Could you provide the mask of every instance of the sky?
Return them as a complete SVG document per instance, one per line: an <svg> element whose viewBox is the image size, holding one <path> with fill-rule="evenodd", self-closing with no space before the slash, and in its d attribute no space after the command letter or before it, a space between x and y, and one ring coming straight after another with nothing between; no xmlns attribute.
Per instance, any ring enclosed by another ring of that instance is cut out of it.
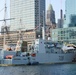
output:
<svg viewBox="0 0 76 75"><path fill-rule="evenodd" d="M52 3L53 8L55 12L55 15L56 21L57 23L57 19L60 18L60 9L63 9L63 13L65 13L65 0L46 0L46 11L50 3L51 5ZM5 0L0 0L0 20L3 19L4 19L4 11L5 10L1 11L4 7ZM10 0L6 0L7 6L8 7L7 10L7 18L10 18L9 13L10 15L10 9L9 11L10 7ZM0 21L0 28L3 24L4 23ZM8 22L7 23L8 25Z"/></svg>

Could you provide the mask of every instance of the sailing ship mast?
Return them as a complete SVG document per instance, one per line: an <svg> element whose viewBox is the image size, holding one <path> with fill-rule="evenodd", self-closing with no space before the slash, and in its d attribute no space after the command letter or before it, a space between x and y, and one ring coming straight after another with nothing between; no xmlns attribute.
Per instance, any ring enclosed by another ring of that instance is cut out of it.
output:
<svg viewBox="0 0 76 75"><path fill-rule="evenodd" d="M6 27L6 22L7 20L11 20L15 18L6 18L6 14L7 10L6 0L5 0L5 4L4 7L5 5L4 12L4 19L2 20L0 20L1 21L5 22L4 23L4 37L3 48L5 48L6 39L5 34L7 31L8 33L7 25Z"/></svg>
<svg viewBox="0 0 76 75"><path fill-rule="evenodd" d="M20 17L20 23L21 27L20 25L19 32L19 41L22 40L23 42L22 30L21 26L22 26L22 19Z"/></svg>

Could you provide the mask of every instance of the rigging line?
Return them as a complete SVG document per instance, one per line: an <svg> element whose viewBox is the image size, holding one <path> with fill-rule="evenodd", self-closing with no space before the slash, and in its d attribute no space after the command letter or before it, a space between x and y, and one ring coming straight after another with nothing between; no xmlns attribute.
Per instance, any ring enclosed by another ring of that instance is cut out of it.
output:
<svg viewBox="0 0 76 75"><path fill-rule="evenodd" d="M0 12L5 8L5 7L1 9Z"/></svg>

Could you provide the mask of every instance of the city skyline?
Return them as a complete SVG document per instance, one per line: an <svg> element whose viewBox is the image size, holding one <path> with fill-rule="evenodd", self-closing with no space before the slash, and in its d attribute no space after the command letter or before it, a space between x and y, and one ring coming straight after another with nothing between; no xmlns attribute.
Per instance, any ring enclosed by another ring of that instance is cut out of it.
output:
<svg viewBox="0 0 76 75"><path fill-rule="evenodd" d="M61 4L61 0L58 0L56 3L56 0L46 0L46 11L48 7L50 3L51 4L52 4L53 7L55 11L56 19L56 23L57 21L57 19L60 18L60 9L62 8L63 9L63 13L65 13L65 0L62 0L62 2ZM11 3L7 0L7 8L8 6L7 15L8 19L10 16L9 15L10 11L9 13L10 4L8 3ZM0 10L4 8L4 4L5 0L1 0L0 3L1 3L0 8ZM0 19L3 19L4 17L4 13L3 12L5 11L1 11L0 14ZM2 24L2 23L1 21L0 24L0 28Z"/></svg>

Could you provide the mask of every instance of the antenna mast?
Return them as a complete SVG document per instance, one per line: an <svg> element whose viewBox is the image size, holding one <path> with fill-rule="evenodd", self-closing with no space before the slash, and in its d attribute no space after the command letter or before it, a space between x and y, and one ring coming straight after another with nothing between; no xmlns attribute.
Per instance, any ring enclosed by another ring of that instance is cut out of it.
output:
<svg viewBox="0 0 76 75"><path fill-rule="evenodd" d="M44 15L45 17L45 12L43 10L43 22L42 33L42 37L45 41L45 19Z"/></svg>

